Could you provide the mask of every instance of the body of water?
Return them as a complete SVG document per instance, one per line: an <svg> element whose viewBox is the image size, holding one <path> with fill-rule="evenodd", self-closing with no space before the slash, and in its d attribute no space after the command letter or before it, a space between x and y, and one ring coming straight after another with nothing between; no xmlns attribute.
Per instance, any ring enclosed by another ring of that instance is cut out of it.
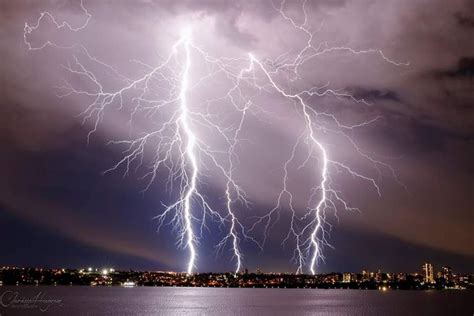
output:
<svg viewBox="0 0 474 316"><path fill-rule="evenodd" d="M0 288L0 316L18 315L155 315L311 315L474 315L474 291L404 291L348 290L298 289L247 289L225 288L165 288L143 287L131 288L109 287L67 287L63 286L53 287L30 287L26 286L14 287L5 286Z"/></svg>

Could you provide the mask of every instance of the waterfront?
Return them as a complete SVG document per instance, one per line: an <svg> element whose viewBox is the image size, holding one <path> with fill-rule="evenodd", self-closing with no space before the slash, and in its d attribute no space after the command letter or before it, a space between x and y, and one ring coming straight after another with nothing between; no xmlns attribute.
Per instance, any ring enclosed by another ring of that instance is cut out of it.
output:
<svg viewBox="0 0 474 316"><path fill-rule="evenodd" d="M239 288L309 288L332 289L399 289L403 290L456 289L469 289L474 290L474 273L453 273L451 268L445 267L434 276L432 265L427 263L430 268L426 272L402 273L387 273L380 270L376 272L365 270L360 273L336 272L312 275L288 273L264 273L259 269L254 273L249 273L247 269L238 274L232 273L195 273L191 274L175 272L153 271L117 271L112 268L60 269L4 267L0 268L0 285L34 285L38 286L47 285L125 286L129 287L138 286L160 286Z"/></svg>
<svg viewBox="0 0 474 316"><path fill-rule="evenodd" d="M184 315L312 315L316 314L325 315L333 314L346 315L472 315L474 311L474 292L453 290L439 291L414 291L340 290L305 289L246 289L228 288L146 287L124 288L118 287L56 286L2 286L0 290L1 304L0 315L15 315L44 314L39 308L46 309L46 315L62 315L66 314L77 315ZM17 306L5 306L15 293L19 301ZM30 300L39 297L37 305ZM24 305L29 298L30 306Z"/></svg>

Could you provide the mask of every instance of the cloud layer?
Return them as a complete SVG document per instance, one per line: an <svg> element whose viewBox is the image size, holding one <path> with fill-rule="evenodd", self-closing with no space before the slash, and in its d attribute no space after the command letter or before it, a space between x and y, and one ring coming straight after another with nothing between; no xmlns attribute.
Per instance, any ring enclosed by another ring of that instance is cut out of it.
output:
<svg viewBox="0 0 474 316"><path fill-rule="evenodd" d="M301 72L302 79L295 83L300 88L329 84L332 89L340 88L370 102L370 106L333 98L314 99L317 108L334 112L342 122L357 122L380 116L373 124L357 131L354 136L366 150L389 158L407 187L408 193L392 179L381 179L382 198L360 181L341 178L341 186L350 201L362 209L362 214L340 214L340 228L364 235L368 232L379 238L394 239L428 249L428 254L444 253L442 260L472 261L474 255L472 231L474 222L472 189L473 170L473 63L474 7L470 1L347 1L311 1L307 8L309 22L315 32L314 42L327 42L334 46L344 45L359 50L378 48L393 60L410 62L410 67L396 67L386 63L376 54L356 56L338 52L312 60ZM67 74L58 66L67 62L69 52L49 47L41 51L29 52L23 41L23 24L35 22L42 10L51 10L59 19L80 25L85 17L79 6L68 2L30 3L18 1L2 4L0 20L2 65L0 134L4 152L1 158L0 200L8 212L84 243L157 262L169 266L183 254L170 252L168 244L160 246L164 253L154 254L143 240L138 231L131 232L130 244L124 242L116 231L124 227L111 223L104 227L97 223L67 227L59 213L74 211L77 224L89 218L91 211L107 207L118 210L121 218L136 216L152 227L150 211L157 211L160 198L166 196L159 184L153 187L159 196L147 197L141 206L150 209L141 211L117 204L111 192L106 202L97 187L83 188L86 193L61 196L57 188L77 188L78 183L91 181L93 171L99 173L112 165L119 155L118 148L101 147L107 140L127 137L128 131L119 112L103 122L93 139L96 145L92 149L84 143L90 127L77 116L84 108L84 100L80 98L57 99L54 88ZM87 28L77 33L58 31L47 23L32 34L30 40L38 45L51 38L65 46L80 42L92 53L131 77L139 76L142 70L131 60L137 59L156 65L157 58L166 54L183 24L194 23L197 42L214 54L233 57L245 56L249 52L271 59L305 45L306 38L279 15L271 1L144 1L140 3L122 2L117 3L85 1L85 6L93 16ZM260 212L272 206L281 183L281 167L301 126L301 121L278 98L264 97L261 102L270 113L263 121L249 120L244 137L253 139L240 153L239 177L255 205L253 212ZM306 208L307 186L314 180L307 174L299 174L295 171L292 181L299 208ZM374 172L350 152L340 147L337 139L329 139L333 152L366 172ZM297 20L302 16L300 1L289 1L285 7L287 14ZM143 188L143 183L124 179L120 191L134 194ZM277 226L269 250L270 255L277 252L285 227ZM267 268L292 266L283 257ZM101 185L102 190L120 176L109 176ZM215 178L209 191L219 192L220 180ZM93 196L93 201L84 206L78 197ZM71 164L63 162L79 155L86 158ZM48 203L38 202L36 196L44 196ZM103 229L108 237L93 234ZM51 203L57 211L56 217L51 215ZM223 262L216 265L220 270L229 265ZM256 250L247 245L251 258ZM142 129L152 128L147 122L143 122ZM250 262L262 265L257 259L248 258ZM57 164L66 164L54 174ZM403 255L403 249L399 249L394 256ZM350 242L339 236L338 242ZM89 170L85 175L77 170Z"/></svg>

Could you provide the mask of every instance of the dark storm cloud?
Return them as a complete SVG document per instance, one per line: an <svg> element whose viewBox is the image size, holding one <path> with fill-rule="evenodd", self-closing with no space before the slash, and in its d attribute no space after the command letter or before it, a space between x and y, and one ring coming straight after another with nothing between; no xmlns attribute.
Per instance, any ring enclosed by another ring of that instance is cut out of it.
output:
<svg viewBox="0 0 474 316"><path fill-rule="evenodd" d="M466 79L473 78L474 76L474 57L462 57L459 61L457 65L454 69L443 71L440 72L439 75L453 78Z"/></svg>
<svg viewBox="0 0 474 316"><path fill-rule="evenodd" d="M151 243L143 243L139 238L110 227L104 227L96 217L92 218L87 218L82 214L78 215L80 210L68 210L39 199L32 198L31 195L23 196L17 193L11 195L9 199L5 195L5 189L1 200L5 204L2 209L11 212L17 218L42 226L58 235L58 237L65 237L89 246L95 247L103 250L128 256L147 260L153 262L159 266L165 266L169 267L173 266L175 262L170 255L155 249ZM35 253L33 244L32 246L31 253ZM32 204L27 204L22 201L27 201ZM49 264L46 259L44 263Z"/></svg>
<svg viewBox="0 0 474 316"><path fill-rule="evenodd" d="M351 91L351 94L354 98L362 100L362 99L370 102L383 101L388 101L401 102L400 98L395 91L372 89L374 90L365 89L367 88L357 87L359 88L348 89L348 91Z"/></svg>
<svg viewBox="0 0 474 316"><path fill-rule="evenodd" d="M308 17L315 31L324 19L323 27L315 36L315 40L350 46L358 49L381 48L391 59L410 62L410 67L391 67L375 56L328 55L313 61L304 70L304 83L319 84L330 82L332 88L343 88L373 105L365 106L330 99L321 103L348 121L378 116L383 119L355 134L365 147L384 156L398 157L392 161L408 189L409 195L391 179L382 181L383 197L379 199L360 184L347 184L349 195L363 211L362 218L343 213L340 226L349 230L341 229L333 244L337 248L359 247L355 235L376 247L395 247L394 257L404 256L405 248L424 250L414 262L432 254L441 261L451 258L465 262L473 259L473 175L474 93L473 89L474 13L472 1L402 1L308 1ZM6 1L0 4L0 58L0 140L2 144L0 200L9 213L86 244L131 256L136 256L172 266L177 254L169 252L173 241L154 243L141 240L138 226L128 239L119 233L128 226L111 221L102 227L96 222L90 228L86 219L94 217L92 209L118 209L117 221L139 217L153 229L152 213L135 210L134 203L155 212L159 197L121 203L110 190L106 198L93 192L115 184L118 192L139 192L144 184L121 182L112 176L98 187L93 185L93 172L98 174L115 162L118 154L112 150L96 150L85 145L87 126L77 116L83 105L79 100L59 100L51 87L58 84L64 75L57 64L67 62L66 53L49 48L41 52L28 52L22 38L24 22L33 23L43 9L51 10L61 18L80 25L85 19L77 4L62 1L42 2ZM73 36L66 32L52 32L51 25L31 35L31 40L39 44L52 35L65 44L81 42L101 58L109 61L126 74L136 74L135 66L128 61L135 57L153 63L156 51L165 50L176 36L176 28L180 23L195 19L207 28L198 30L198 36L218 54L240 56L250 51L271 59L305 43L306 38L288 28L270 1L184 1L102 2L84 1L93 18L88 29ZM281 124L263 125L249 123L248 136L264 142L260 160L255 162L253 151L241 157L247 169L242 175L258 208L265 209L272 205L280 182L277 165L272 159L285 159L283 140L292 140L298 131L299 121L283 112L275 112L283 118ZM105 123L94 139L101 146L109 139L117 139L127 132L121 123L111 120ZM282 270L288 267L287 257L276 256L281 239L274 238L268 254ZM300 1L288 1L285 7L291 17L301 16ZM301 176L294 187L303 192L308 180ZM77 189L95 197L85 204ZM62 151L65 161L81 156L86 158L68 164L59 158ZM351 266L363 266L366 258L361 258ZM228 267L227 263L216 264L216 270ZM340 260L346 257L335 251ZM343 268L340 262L332 266ZM273 172L260 173L267 168ZM301 209L307 205L301 200Z"/></svg>
<svg viewBox="0 0 474 316"><path fill-rule="evenodd" d="M473 97L472 82L469 78L470 68L470 58L474 49L474 44L470 39L474 34L474 29L461 26L454 17L460 12L464 15L471 15L474 11L471 1L452 1L448 7L441 1L427 3L423 1L418 1L413 3L414 9L404 14L403 27L399 35L407 37L404 41L406 49L413 58L414 73L408 76L406 90L410 92L410 103L416 110L418 115L431 124L438 125L467 134L472 132L474 118L472 108L465 109L462 114L458 111L459 107L465 107L472 103Z"/></svg>
<svg viewBox="0 0 474 316"><path fill-rule="evenodd" d="M120 190L125 190L127 182L122 180L122 186L117 187L100 173L103 167L96 168L101 163L97 156L108 152L102 150L92 154L95 150L94 145L87 146L73 135L68 134L69 144L52 149L50 144L44 147L40 144L15 147L10 144L4 144L5 153L0 159L1 165L0 169L3 179L0 183L0 202L2 211L18 220L26 221L45 228L58 235L99 249L154 262L166 267L173 266L174 261L173 256L163 248L157 250L154 244L165 241L161 239L147 239L147 234L154 231L153 225L148 229L128 219L123 220L123 213L132 212L139 215L143 213L134 209L135 205L140 205L140 198L135 194L122 194L121 202L111 203L109 199L116 200ZM36 254L34 243L29 251ZM152 223L145 215L145 225ZM82 168L89 168L85 172Z"/></svg>
<svg viewBox="0 0 474 316"><path fill-rule="evenodd" d="M474 15L469 15L466 13L462 12L462 13L459 12L455 14L455 18L456 18L460 26L468 28L474 28Z"/></svg>

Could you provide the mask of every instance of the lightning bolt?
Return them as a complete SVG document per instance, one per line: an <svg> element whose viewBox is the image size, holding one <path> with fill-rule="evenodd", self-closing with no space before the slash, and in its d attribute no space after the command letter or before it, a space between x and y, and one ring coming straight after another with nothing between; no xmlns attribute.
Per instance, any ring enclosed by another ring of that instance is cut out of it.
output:
<svg viewBox="0 0 474 316"><path fill-rule="evenodd" d="M342 124L335 114L319 111L311 101L315 97L331 96L340 99L348 99L358 104L370 104L365 100L356 98L343 90L330 89L328 85L301 90L289 85L301 80L300 69L319 56L336 52L344 52L351 55L375 55L394 67L409 65L391 60L379 49L356 50L350 47L332 46L325 42L315 45L314 34L320 30L312 31L308 23L305 0L302 4L302 24L285 14L285 0L275 9L289 26L307 37L306 44L296 53L286 53L273 60L260 59L253 52L242 58L215 57L194 43L192 25L186 27L173 45L169 54L157 67L137 60L133 60L145 73L136 80L122 74L114 67L96 58L82 44L62 45L49 40L35 47L29 39L45 19L51 20L58 30L63 29L72 32L80 32L87 27L92 17L81 1L80 7L86 18L80 26L58 21L50 12L42 12L34 25L25 24L23 38L30 51L41 50L49 46L70 51L71 57L62 69L88 83L88 89L66 80L56 88L58 97L82 96L90 100L82 114L84 121L93 124L87 139L97 131L102 121L114 107L126 111L131 135L136 120L145 118L153 122L153 129L129 140L113 141L109 143L124 147L122 158L106 172L124 169L124 176L141 167L146 157L152 155L152 162L141 179L147 179L146 192L159 175L167 173L166 187L171 193L178 192L178 197L169 205L163 204L163 210L156 218L159 230L169 224L177 234L177 245L190 253L185 269L190 275L197 267L199 241L209 228L208 221L213 219L227 232L216 246L217 255L229 246L235 261L235 274L242 270L244 256L240 245L244 241L253 243L263 250L272 226L279 220L281 208L289 208L291 219L283 245L294 239L294 258L298 273L304 273L306 265L313 275L319 260L324 260L323 248L330 245L327 239L331 226L327 218L330 211L341 209L348 211L359 210L345 201L331 176L332 172L343 173L370 184L380 197L381 190L375 179L355 170L345 163L332 156L324 140L329 134L338 136L363 159L372 165L381 177L387 173L398 181L395 170L388 164L362 149L350 133L376 121L379 117L351 125ZM304 122L304 127L293 145L291 153L283 166L282 188L278 195L275 206L262 216L257 217L248 229L236 214L240 208L251 208L246 193L236 180L235 171L239 162L237 153L246 119L250 115L257 116L262 107L257 106L256 97L265 93L277 95L296 110ZM306 211L300 215L288 184L292 165L296 163L297 151L302 148L307 152L306 159L297 168L311 165L311 170L319 180L312 188ZM225 180L225 205L214 208L202 191L209 166ZM218 92L218 97L201 102L191 96L208 80L222 75L231 87ZM211 106L223 103L230 107L232 118L231 124L210 109ZM214 148L201 134L202 129L209 130L224 143L224 149ZM198 59L207 65L207 73L199 76L198 80L193 79L193 71ZM97 69L104 70L121 88L113 89L104 83ZM262 227L263 237L259 239L257 231ZM290 202L284 204L285 196ZM282 74L287 80L281 80Z"/></svg>
<svg viewBox="0 0 474 316"><path fill-rule="evenodd" d="M280 216L278 212L282 207L282 200L284 196L289 196L288 206L291 212L290 229L282 244L287 242L292 235L295 239L294 259L297 264L297 273L303 273L305 264L309 260L309 269L312 274L316 274L316 265L319 259L324 260L322 250L324 246L330 246L326 237L328 233L324 226L332 227L326 222L326 212L331 209L336 212L338 203L344 211L360 210L351 206L342 198L341 193L331 186L330 167L347 172L351 176L366 181L373 186L380 197L381 191L375 179L355 171L348 165L329 158L327 149L316 132L331 133L343 136L351 147L363 158L372 164L381 175L381 168L388 169L392 177L403 186L399 180L394 169L388 164L373 157L362 150L347 132L374 122L377 118L357 124L349 126L340 123L334 114L319 112L304 99L314 96L322 97L327 95L331 95L339 98L348 98L357 103L370 104L362 99L357 99L349 93L341 92L323 87L315 87L295 93L286 92L275 80L273 76L283 72L294 74L289 81L293 82L300 78L299 69L311 60L319 56L337 51L343 51L353 55L368 54L377 54L386 62L395 66L408 66L410 63L402 63L391 60L379 49L356 50L350 47L338 46L331 46L324 42L317 46L313 46L313 33L308 27L308 19L306 9L306 0L302 4L303 23L299 24L285 13L286 0L282 0L279 7L274 7L286 21L290 23L293 28L299 30L308 38L305 46L292 58L287 58L283 61L269 61L269 65L276 65L272 71L268 70L263 63L250 53L249 58L251 62L257 64L267 80L271 88L275 90L283 97L299 104L305 123L305 131L297 140L289 158L284 164L283 187L278 196L276 206L265 215L258 218L249 231L254 231L260 224L264 224L264 236L262 244L266 241L270 228ZM288 189L288 167L294 161L296 149L304 137L309 147L308 156L304 164L311 160L314 149L319 151L320 166L315 171L321 179L318 186L314 187L312 197L319 193L318 201L310 207L304 216L298 216L293 203L293 195ZM319 123L321 118L325 118L325 123L332 123L331 127Z"/></svg>
<svg viewBox="0 0 474 316"><path fill-rule="evenodd" d="M189 70L191 65L190 48L189 50L190 30L185 30L182 38L185 51L185 57L184 68L181 82L180 97L181 114L179 120L181 126L186 136L187 142L185 152L192 169L190 179L185 192L184 197L185 232L187 236L186 244L190 254L187 271L189 274L193 271L196 254L195 245L194 246L195 238L192 222L192 197L196 190L196 184L199 170L195 151L196 141L196 137L190 126L189 117L189 112L187 104L187 96L186 98L189 82Z"/></svg>

